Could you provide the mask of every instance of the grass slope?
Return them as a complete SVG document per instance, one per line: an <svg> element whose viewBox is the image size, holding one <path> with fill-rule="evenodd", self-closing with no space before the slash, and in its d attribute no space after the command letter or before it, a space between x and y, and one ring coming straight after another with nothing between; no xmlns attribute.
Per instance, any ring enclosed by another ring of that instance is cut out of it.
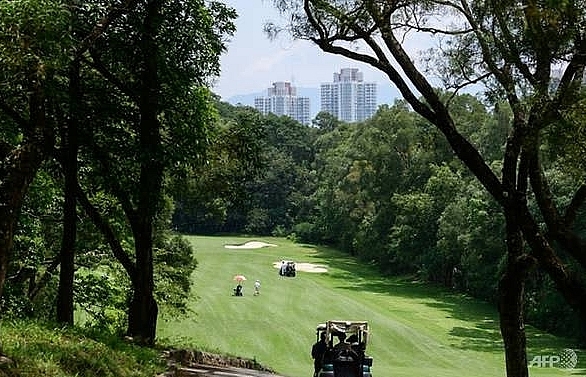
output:
<svg viewBox="0 0 586 377"><path fill-rule="evenodd" d="M226 249L225 244L239 244L256 239L240 237L189 237L195 248L199 265L193 277L195 285L190 309L194 312L186 318L170 318L163 315L159 324L158 336L160 341L194 346L208 350L255 359L262 364L272 367L281 374L292 377L311 376L312 362L309 352L315 337L315 326L329 319L368 320L373 331L369 352L374 358L373 374L377 377L450 376L484 377L505 376L504 359L496 312L490 306L450 292L407 280L384 278L368 267L331 249L299 245L280 238L265 238L261 240L279 246L257 249ZM528 356L531 361L535 355L558 355L566 348L576 348L570 341L554 337L528 327ZM283 259L288 259L327 266L328 273L298 272L297 278L281 278L272 264ZM565 376L583 374L584 370L538 367L530 367L531 376ZM230 296L235 284L231 277L240 273L247 277L243 297ZM261 296L252 296L254 279L262 280ZM586 354L577 351L579 358L586 360Z"/></svg>
<svg viewBox="0 0 586 377"><path fill-rule="evenodd" d="M78 329L61 328L51 324L38 321L26 320L9 320L3 319L0 323L0 352L9 356L13 363L0 362L0 377L35 377L39 376L52 377L152 377L166 369L166 363L161 357L161 350L131 345L116 337L100 334L90 334Z"/></svg>

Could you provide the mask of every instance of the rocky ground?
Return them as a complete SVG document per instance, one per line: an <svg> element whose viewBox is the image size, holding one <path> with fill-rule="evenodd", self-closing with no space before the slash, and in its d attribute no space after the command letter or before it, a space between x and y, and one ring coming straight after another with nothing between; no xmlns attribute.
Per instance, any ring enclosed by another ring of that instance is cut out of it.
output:
<svg viewBox="0 0 586 377"><path fill-rule="evenodd" d="M248 377L280 377L271 369L260 364L254 360L246 359L235 357L228 357L206 352L189 350L171 350L165 351L164 355L169 366L168 371L156 377L181 377L204 376L221 376Z"/></svg>

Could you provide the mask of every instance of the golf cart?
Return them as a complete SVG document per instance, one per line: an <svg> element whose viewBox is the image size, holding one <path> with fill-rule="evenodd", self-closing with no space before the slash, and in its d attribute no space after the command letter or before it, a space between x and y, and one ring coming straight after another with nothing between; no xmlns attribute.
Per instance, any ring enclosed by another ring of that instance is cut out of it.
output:
<svg viewBox="0 0 586 377"><path fill-rule="evenodd" d="M323 359L322 366L317 377L372 377L371 370L373 362L372 357L366 355L366 349L368 341L370 335L367 321L351 321L331 320L323 324L319 324L316 329L316 337L319 342L321 332L326 332L327 349ZM345 340L340 344L335 344L335 338Z"/></svg>
<svg viewBox="0 0 586 377"><path fill-rule="evenodd" d="M279 271L280 276L291 277L295 277L296 275L296 269L295 262L291 261L282 261L282 265Z"/></svg>

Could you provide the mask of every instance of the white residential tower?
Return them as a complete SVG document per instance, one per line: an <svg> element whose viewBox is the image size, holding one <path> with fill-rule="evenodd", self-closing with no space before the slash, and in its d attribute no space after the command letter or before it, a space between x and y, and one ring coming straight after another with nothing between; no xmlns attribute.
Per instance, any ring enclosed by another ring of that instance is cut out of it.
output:
<svg viewBox="0 0 586 377"><path fill-rule="evenodd" d="M310 117L310 104L309 97L297 97L296 92L296 88L292 86L289 82L275 82L271 88L268 88L266 97L256 97L254 101L254 107L263 114L272 113L276 115L286 115L305 125L309 125L311 120Z"/></svg>
<svg viewBox="0 0 586 377"><path fill-rule="evenodd" d="M339 73L333 73L333 83L321 83L321 110L336 116L339 120L347 122L353 122L362 121L371 117L377 111L377 84L373 82L363 82L363 75L357 68L342 68Z"/></svg>

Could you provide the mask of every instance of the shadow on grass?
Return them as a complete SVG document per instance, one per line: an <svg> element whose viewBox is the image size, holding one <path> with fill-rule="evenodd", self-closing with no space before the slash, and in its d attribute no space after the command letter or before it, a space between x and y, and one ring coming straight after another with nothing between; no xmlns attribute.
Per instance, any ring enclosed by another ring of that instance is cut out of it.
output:
<svg viewBox="0 0 586 377"><path fill-rule="evenodd" d="M464 321L472 325L468 327L453 327L448 334L454 338L453 347L470 350L495 353L503 353L503 343L500 331L497 309L490 304L440 286L422 282L413 277L385 277L376 271L376 266L361 262L352 257L330 248L310 245L303 245L313 251L305 256L317 260L327 260L327 264L333 271L328 274L330 278L341 280L338 288L355 291L374 293L391 297L401 297L415 300L430 307L436 308L446 313L446 317ZM573 340L556 337L539 331L529 326L526 329L528 359L532 355L542 354L547 355L557 354L569 345L574 343ZM583 357L586 363L586 353Z"/></svg>

